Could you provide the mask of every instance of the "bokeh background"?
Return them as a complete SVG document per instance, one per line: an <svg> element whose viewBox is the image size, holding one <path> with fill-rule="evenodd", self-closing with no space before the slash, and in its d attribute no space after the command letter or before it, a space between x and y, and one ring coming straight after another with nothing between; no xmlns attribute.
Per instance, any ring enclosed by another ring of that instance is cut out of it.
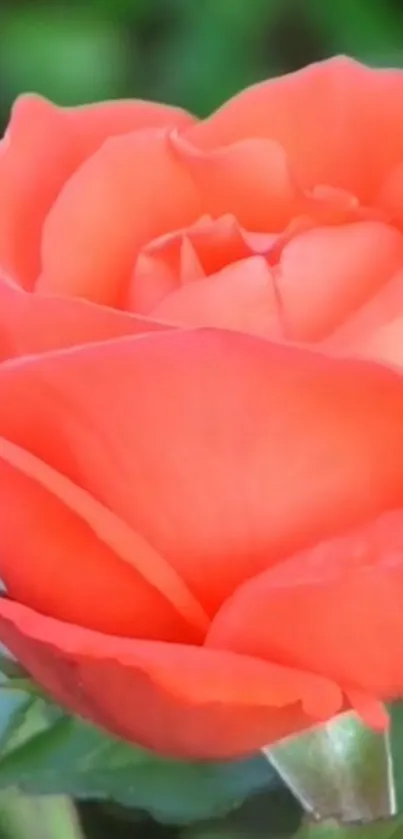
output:
<svg viewBox="0 0 403 839"><path fill-rule="evenodd" d="M5 126L12 101L23 91L36 91L65 106L118 97L152 98L179 104L201 116L206 115L239 89L258 80L296 69L307 63L339 53L346 53L375 66L386 65L403 66L403 0L60 0L54 3L35 0L0 0L0 129ZM245 834L217 830L185 834L172 827L165 828L135 815L89 803L80 810L88 839L111 837L124 839L135 834L150 839L221 838L266 835L267 823L264 818L252 831L250 822ZM290 804L287 799L283 808L289 816Z"/></svg>
<svg viewBox="0 0 403 839"><path fill-rule="evenodd" d="M202 116L245 85L269 76L297 68L308 62L341 52L347 53L375 65L403 65L403 0L64 0L43 2L37 0L0 0L0 121L4 127L11 102L23 90L35 90L62 104L75 104L98 99L130 96L157 99L179 104Z"/></svg>

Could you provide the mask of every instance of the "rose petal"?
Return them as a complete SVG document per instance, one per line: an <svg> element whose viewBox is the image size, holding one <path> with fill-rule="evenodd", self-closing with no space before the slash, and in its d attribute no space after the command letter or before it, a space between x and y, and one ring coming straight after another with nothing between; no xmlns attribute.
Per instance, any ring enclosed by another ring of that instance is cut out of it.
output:
<svg viewBox="0 0 403 839"><path fill-rule="evenodd" d="M198 122L193 116L181 108L157 102L138 99L121 99L83 105L77 107L62 109L70 124L72 124L91 154L108 137L128 133L146 128L175 128L179 130L183 130Z"/></svg>
<svg viewBox="0 0 403 839"><path fill-rule="evenodd" d="M199 219L189 227L166 234L146 244L138 256L129 290L128 308L133 311L147 314L168 294L184 283L215 273L230 264L254 254L264 254L271 265L278 262L287 243L304 232L319 226L344 224L358 221L370 214L360 207L357 200L339 190L328 188L317 188L309 195L299 197L294 209L298 213L280 233L266 233L247 230L240 225L238 219L230 213L213 219L209 217ZM372 233L377 227L367 229ZM380 231L384 230L384 225L380 225Z"/></svg>
<svg viewBox="0 0 403 839"><path fill-rule="evenodd" d="M126 293L131 273L138 251L148 240L165 232L192 223L200 213L199 198L188 174L173 154L166 133L159 131L144 131L106 141L100 150L84 163L63 188L47 217L43 237L43 272L36 286L38 291L69 296L73 295L110 305L120 305Z"/></svg>
<svg viewBox="0 0 403 839"><path fill-rule="evenodd" d="M349 689L346 693L346 698L366 725L381 732L387 731L390 723L390 719L387 707L383 702L368 694L363 691L355 689Z"/></svg>
<svg viewBox="0 0 403 839"><path fill-rule="evenodd" d="M243 229L234 215L228 214L215 219L206 219L198 222L182 231L176 231L151 242L145 247L144 252L161 259L172 268L173 272L184 282L193 276L183 275L181 253L184 240L190 241L194 248L206 275L212 274L226 267L228 264L255 254L268 254L278 237L274 234L256 233Z"/></svg>
<svg viewBox="0 0 403 839"><path fill-rule="evenodd" d="M184 332L174 330L52 353L0 366L0 433L29 450L84 488L146 539L175 568L207 611L212 613L239 583L303 546L315 543L386 509L403 504L403 379L391 370L366 361L332 358L300 348L283 346L238 333L209 330Z"/></svg>
<svg viewBox="0 0 403 839"><path fill-rule="evenodd" d="M243 585L223 607L215 619L206 642L209 646L228 649L323 675L337 682L344 690L352 687L384 700L403 695L403 674L401 648L403 632L403 511L400 510L369 523L360 529L329 542L325 542L280 564Z"/></svg>
<svg viewBox="0 0 403 839"><path fill-rule="evenodd" d="M205 277L205 272L193 245L189 237L185 235L182 240L180 247L180 275L179 275L181 283L185 283L189 280L201 279Z"/></svg>
<svg viewBox="0 0 403 839"><path fill-rule="evenodd" d="M403 365L403 317L398 314L403 311L403 271L399 270L392 278L378 293L373 296L349 318L324 340L322 345L331 351L348 355L356 355L396 365Z"/></svg>
<svg viewBox="0 0 403 839"><path fill-rule="evenodd" d="M216 217L228 213L233 214L245 229L267 232L281 231L298 211L302 196L295 183L284 151L278 143L253 137L213 151L204 152L199 150L181 135L173 132L171 138L171 144L178 158L189 173L199 192L205 211Z"/></svg>
<svg viewBox="0 0 403 839"><path fill-rule="evenodd" d="M96 151L108 136L129 132L146 127L174 126L182 128L191 123L193 118L178 109L146 102L131 101L100 104L73 109L58 108L39 96L30 94L20 97L15 104L6 136L1 145L0 160L0 185L1 201L0 224L0 267L27 288L32 286L40 271L40 236L45 217L62 186L84 159Z"/></svg>
<svg viewBox="0 0 403 839"><path fill-rule="evenodd" d="M359 356L394 365L403 366L403 316L400 316L378 328L373 334L368 336L366 341L361 342L356 348L356 352ZM348 348L348 355L352 352L350 345ZM343 349L345 354L347 349L345 345Z"/></svg>
<svg viewBox="0 0 403 839"><path fill-rule="evenodd" d="M125 307L136 314L147 315L158 301L177 287L178 278L171 269L170 265L145 251L141 251L136 260L134 273L129 285Z"/></svg>
<svg viewBox="0 0 403 839"><path fill-rule="evenodd" d="M162 632L170 637L184 639L184 620L192 630L186 632L187 638L200 640L208 626L208 619L181 579L163 558L137 534L82 489L27 451L0 437L0 482L4 493L2 505L7 511L7 521L3 523L0 536L0 573L10 593L16 598L47 613L89 626L123 634L130 628L137 636L160 637ZM153 622L153 609L159 609L163 600L161 614ZM128 586L120 611L119 601L126 582Z"/></svg>
<svg viewBox="0 0 403 839"><path fill-rule="evenodd" d="M371 201L378 190L381 180L390 167L401 161L403 142L403 113L399 104L403 94L403 73L399 70L370 69L348 58L337 57L307 67L299 71L258 84L245 90L225 104L208 119L202 121L185 132L186 139L202 149L210 149L236 142L248 137L270 138L283 146L298 180L305 187L326 184L350 191L365 201ZM379 141L379 128L382 124L382 142Z"/></svg>
<svg viewBox="0 0 403 839"><path fill-rule="evenodd" d="M60 298L28 293L0 277L0 359L42 352L83 343L105 340L131 334L139 334L162 329L162 325L145 318L109 308L100 306L78 298Z"/></svg>
<svg viewBox="0 0 403 839"><path fill-rule="evenodd" d="M388 172L381 186L377 202L389 215L390 221L401 229L403 225L403 164L400 162Z"/></svg>
<svg viewBox="0 0 403 839"><path fill-rule="evenodd" d="M163 236L150 242L142 251L137 261L131 285L129 306L134 311L148 314L168 294L187 282L196 280L217 272L234 262L256 253L268 253L279 238L277 234L250 233L242 228L235 217L229 214L216 219L201 219L189 227Z"/></svg>
<svg viewBox="0 0 403 839"><path fill-rule="evenodd" d="M181 641L200 639L177 613L165 598L152 587L93 532L79 515L74 513L55 496L33 480L28 480L2 462L0 466L1 481L7 483L7 496L2 498L5 512L0 542L1 548L0 573L10 595L22 603L28 604L45 614L57 616L61 619L117 635L121 635Z"/></svg>
<svg viewBox="0 0 403 839"><path fill-rule="evenodd" d="M281 337L283 333L282 316L272 272L265 259L261 257L252 257L232 264L200 282L196 280L185 285L169 294L152 310L151 317L174 325L191 326L211 326L232 329L242 332L274 338Z"/></svg>
<svg viewBox="0 0 403 839"><path fill-rule="evenodd" d="M371 221L362 221L340 227L317 228L297 236L284 248L276 274L278 291L281 299L287 337L294 340L318 341L332 331L387 282L403 263L403 237L398 231L381 222Z"/></svg>
<svg viewBox="0 0 403 839"><path fill-rule="evenodd" d="M282 737L330 717L341 709L342 697L336 685L324 679L231 653L181 645L113 638L44 617L16 603L0 599L0 637L34 677L62 704L124 738L173 757L190 758L228 758L250 753Z"/></svg>

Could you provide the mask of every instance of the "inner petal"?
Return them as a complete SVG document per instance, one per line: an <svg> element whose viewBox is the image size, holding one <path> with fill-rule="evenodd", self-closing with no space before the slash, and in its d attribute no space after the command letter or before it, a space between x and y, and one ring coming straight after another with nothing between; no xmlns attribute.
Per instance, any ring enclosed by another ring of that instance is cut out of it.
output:
<svg viewBox="0 0 403 839"><path fill-rule="evenodd" d="M276 272L279 291L282 301L288 336L292 340L315 341L323 338L349 316L386 283L402 265L403 255L403 237L399 232L383 222L373 221L361 221L336 227L319 227L294 238L284 249Z"/></svg>
<svg viewBox="0 0 403 839"><path fill-rule="evenodd" d="M281 311L272 270L263 257L255 256L231 264L200 282L196 280L187 283L169 294L152 310L152 317L158 321L164 321L170 324L185 326L212 326L231 329L241 332L279 339L283 332Z"/></svg>
<svg viewBox="0 0 403 839"><path fill-rule="evenodd" d="M251 232L244 229L233 215L227 214L216 219L207 216L201 218L193 225L164 235L152 241L143 248L136 262L129 294L129 308L133 311L149 314L162 300L165 296L189 281L193 281L219 272L230 264L256 254L268 255L279 238L278 234Z"/></svg>
<svg viewBox="0 0 403 839"><path fill-rule="evenodd" d="M63 188L48 215L44 227L42 247L42 274L36 285L37 291L67 296L78 296L109 305L121 307L126 296L133 264L138 253L149 240L167 231L192 223L201 213L199 197L190 177L173 153L165 131L149 130L110 139L76 171Z"/></svg>

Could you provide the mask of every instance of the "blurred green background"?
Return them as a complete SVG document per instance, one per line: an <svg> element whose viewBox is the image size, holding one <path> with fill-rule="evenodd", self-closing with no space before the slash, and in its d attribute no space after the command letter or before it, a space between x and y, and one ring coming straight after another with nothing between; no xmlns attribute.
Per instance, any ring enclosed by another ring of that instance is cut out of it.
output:
<svg viewBox="0 0 403 839"><path fill-rule="evenodd" d="M22 90L35 90L62 104L74 104L97 99L129 96L158 99L181 104L199 115L204 115L245 85L268 76L296 68L308 62L343 51L373 64L403 65L403 0L83 0L68 0L44 3L39 0L0 0L0 120L4 126L12 99Z"/></svg>
<svg viewBox="0 0 403 839"><path fill-rule="evenodd" d="M205 115L244 86L270 76L295 69L309 62L339 53L346 53L371 64L403 66L403 0L80 0L45 2L35 0L0 0L0 128L6 124L11 103L20 92L30 90L39 92L60 104L73 105L95 100L123 97L151 98L182 105L200 116ZM109 811L97 804L90 804L80 810L88 839L123 838L134 835L132 817L121 812ZM181 831L144 821L136 826L136 835L154 839L182 839Z"/></svg>

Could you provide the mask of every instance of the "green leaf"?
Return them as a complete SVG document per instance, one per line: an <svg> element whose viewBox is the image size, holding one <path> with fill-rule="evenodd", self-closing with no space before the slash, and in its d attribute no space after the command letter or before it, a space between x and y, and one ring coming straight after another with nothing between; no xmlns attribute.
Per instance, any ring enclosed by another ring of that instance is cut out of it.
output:
<svg viewBox="0 0 403 839"><path fill-rule="evenodd" d="M341 825L336 822L331 820L319 823L311 822L305 822L301 827L293 839L401 839L402 834L403 822L402 817L366 824L350 826Z"/></svg>
<svg viewBox="0 0 403 839"><path fill-rule="evenodd" d="M253 793L275 786L279 782L278 777L263 758L230 762L185 762L169 760L109 737L94 727L78 719L59 715L48 727L33 734L0 757L0 788L15 787L29 795L61 794L79 798L109 799L127 806L145 810L161 821L181 824L225 814Z"/></svg>
<svg viewBox="0 0 403 839"><path fill-rule="evenodd" d="M265 792L251 797L239 808L223 818L210 821L206 823L193 826L183 831L180 839L270 839L270 837L280 838L293 835L297 831L302 819L302 812L301 808L290 792L285 788Z"/></svg>
<svg viewBox="0 0 403 839"><path fill-rule="evenodd" d="M1 675L9 679L17 679L17 680L29 678L27 673L18 662L5 652L0 652L0 681L1 679ZM0 647L1 650L1 644Z"/></svg>
<svg viewBox="0 0 403 839"><path fill-rule="evenodd" d="M59 709L51 705L38 695L26 693L9 686L12 683L0 684L0 762L5 759L6 755L37 734L48 729L51 724L61 717L62 713Z"/></svg>
<svg viewBox="0 0 403 839"><path fill-rule="evenodd" d="M0 795L0 835L6 839L84 839L84 835L81 830L78 817L73 804L70 800L64 797L29 798L14 791L7 790L7 792Z"/></svg>

